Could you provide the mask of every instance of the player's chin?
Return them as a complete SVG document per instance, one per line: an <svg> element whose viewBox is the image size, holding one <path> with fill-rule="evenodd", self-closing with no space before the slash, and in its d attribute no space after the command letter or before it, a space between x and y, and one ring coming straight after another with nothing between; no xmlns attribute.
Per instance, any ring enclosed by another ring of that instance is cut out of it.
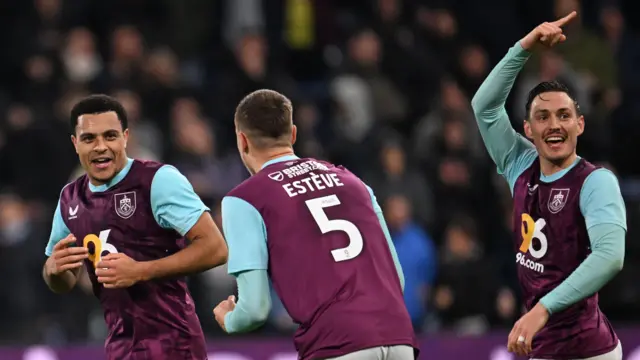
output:
<svg viewBox="0 0 640 360"><path fill-rule="evenodd" d="M90 166L89 174L95 179L102 182L107 182L114 177L115 173L115 166L111 165L107 167L101 166L96 166L97 165L92 163Z"/></svg>
<svg viewBox="0 0 640 360"><path fill-rule="evenodd" d="M548 161L554 163L561 163L571 155L571 152L561 151L545 151L544 154L544 158Z"/></svg>
<svg viewBox="0 0 640 360"><path fill-rule="evenodd" d="M546 142L543 144L545 156L548 160L554 162L563 160L572 154L570 143L569 145L567 141L562 142L552 143Z"/></svg>

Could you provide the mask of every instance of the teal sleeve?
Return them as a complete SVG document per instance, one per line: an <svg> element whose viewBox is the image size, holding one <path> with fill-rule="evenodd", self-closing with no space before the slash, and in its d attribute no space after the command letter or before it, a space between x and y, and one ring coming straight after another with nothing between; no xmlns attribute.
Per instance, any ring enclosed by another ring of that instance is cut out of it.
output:
<svg viewBox="0 0 640 360"><path fill-rule="evenodd" d="M594 171L587 177L583 184L580 195L580 208L586 223L587 229L600 224L615 224L627 230L626 217L626 209L618 181L615 175L609 170L602 168Z"/></svg>
<svg viewBox="0 0 640 360"><path fill-rule="evenodd" d="M225 328L228 333L236 333L247 332L255 329L265 323L268 318L271 308L271 296L267 270L251 270L241 272L237 274L238 300L234 309L225 315Z"/></svg>
<svg viewBox="0 0 640 360"><path fill-rule="evenodd" d="M49 239L45 251L46 256L51 256L54 246L60 241L66 237L71 233L63 220L60 208L60 202L58 202L56 209L54 213L52 227Z"/></svg>
<svg viewBox="0 0 640 360"><path fill-rule="evenodd" d="M472 100L472 105L482 138L489 154L497 166L498 173L504 176L512 192L516 180L525 169L529 167L537 156L537 152L533 144L515 131L512 126L505 108L505 103L519 72L528 59L529 53L521 47L519 41L510 49L506 55L496 66L481 85Z"/></svg>
<svg viewBox="0 0 640 360"><path fill-rule="evenodd" d="M592 252L582 264L562 283L555 289L541 299L541 303L552 313L559 311L587 297L596 292L610 280L623 266L625 250L626 220L626 210L617 179L613 173L606 169L599 169L592 172L587 178L583 184L580 195L580 208L586 223L590 240Z"/></svg>
<svg viewBox="0 0 640 360"><path fill-rule="evenodd" d="M175 167L169 165L165 165L156 172L152 181L150 195L150 199L153 215L157 223L162 227L168 229L173 229L184 236L197 222L205 211L209 211L209 209L195 192L192 186L185 176L178 171Z"/></svg>
<svg viewBox="0 0 640 360"><path fill-rule="evenodd" d="M262 217L258 210L250 204L244 200L236 197L227 196L222 199L222 215L223 231L229 249L228 268L229 274L235 274L249 270L268 270L268 259L266 228Z"/></svg>
<svg viewBox="0 0 640 360"><path fill-rule="evenodd" d="M391 253L398 276L400 280L402 290L404 291L405 282L404 275L400 262L387 225L381 208L377 201L376 197L373 191L370 187L365 185L370 195L374 210L378 218L384 233Z"/></svg>
<svg viewBox="0 0 640 360"><path fill-rule="evenodd" d="M625 248L625 238L626 232L624 228L618 225L607 223L591 226L588 231L591 244L591 253L566 280L540 300L541 304L552 314L561 311L598 291L622 269L624 260Z"/></svg>

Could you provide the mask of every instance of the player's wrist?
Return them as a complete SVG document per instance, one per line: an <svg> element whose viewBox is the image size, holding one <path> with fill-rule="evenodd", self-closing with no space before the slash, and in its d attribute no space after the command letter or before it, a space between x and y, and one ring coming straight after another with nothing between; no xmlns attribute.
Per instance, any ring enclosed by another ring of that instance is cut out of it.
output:
<svg viewBox="0 0 640 360"><path fill-rule="evenodd" d="M153 273L153 261L141 261L136 263L138 268L137 273L138 273L138 277L137 281L148 281L154 278Z"/></svg>
<svg viewBox="0 0 640 360"><path fill-rule="evenodd" d="M55 276L55 277L59 277L65 272L63 271L59 271L57 266L53 257L50 257L46 260L45 265L45 272L46 276L50 277Z"/></svg>
<svg viewBox="0 0 640 360"><path fill-rule="evenodd" d="M536 44L537 40L533 35L534 34L530 33L519 41L519 43L523 50L527 51L528 52L532 52Z"/></svg>
<svg viewBox="0 0 640 360"><path fill-rule="evenodd" d="M541 301L537 303L532 310L540 316L549 317L551 313L547 307L546 307Z"/></svg>

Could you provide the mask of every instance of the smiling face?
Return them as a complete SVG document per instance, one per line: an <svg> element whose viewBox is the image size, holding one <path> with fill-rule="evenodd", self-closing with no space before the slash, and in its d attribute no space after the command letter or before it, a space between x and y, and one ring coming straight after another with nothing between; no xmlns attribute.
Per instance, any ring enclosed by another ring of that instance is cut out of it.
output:
<svg viewBox="0 0 640 360"><path fill-rule="evenodd" d="M533 141L541 158L556 166L564 167L570 164L575 156L578 136L584 132L584 117L579 114L574 100L565 91L548 91L536 95L532 100L528 117L524 124L525 135Z"/></svg>
<svg viewBox="0 0 640 360"><path fill-rule="evenodd" d="M128 130L123 131L121 123L116 112L112 111L95 114L85 114L78 117L75 135L71 136L75 149L79 156L80 162L90 179L93 185L101 185L109 182L119 171L123 169L127 162L126 147L128 136Z"/></svg>

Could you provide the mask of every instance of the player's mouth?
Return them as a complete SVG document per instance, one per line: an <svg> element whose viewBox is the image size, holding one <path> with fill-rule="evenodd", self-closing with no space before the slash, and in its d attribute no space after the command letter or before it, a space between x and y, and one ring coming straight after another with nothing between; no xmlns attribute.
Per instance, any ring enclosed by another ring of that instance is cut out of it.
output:
<svg viewBox="0 0 640 360"><path fill-rule="evenodd" d="M96 167L98 169L105 169L109 167L112 163L113 159L109 157L99 157L91 160L92 165Z"/></svg>
<svg viewBox="0 0 640 360"><path fill-rule="evenodd" d="M555 150L560 149L565 142L567 138L561 135L553 135L547 136L544 140L547 145L553 150Z"/></svg>

